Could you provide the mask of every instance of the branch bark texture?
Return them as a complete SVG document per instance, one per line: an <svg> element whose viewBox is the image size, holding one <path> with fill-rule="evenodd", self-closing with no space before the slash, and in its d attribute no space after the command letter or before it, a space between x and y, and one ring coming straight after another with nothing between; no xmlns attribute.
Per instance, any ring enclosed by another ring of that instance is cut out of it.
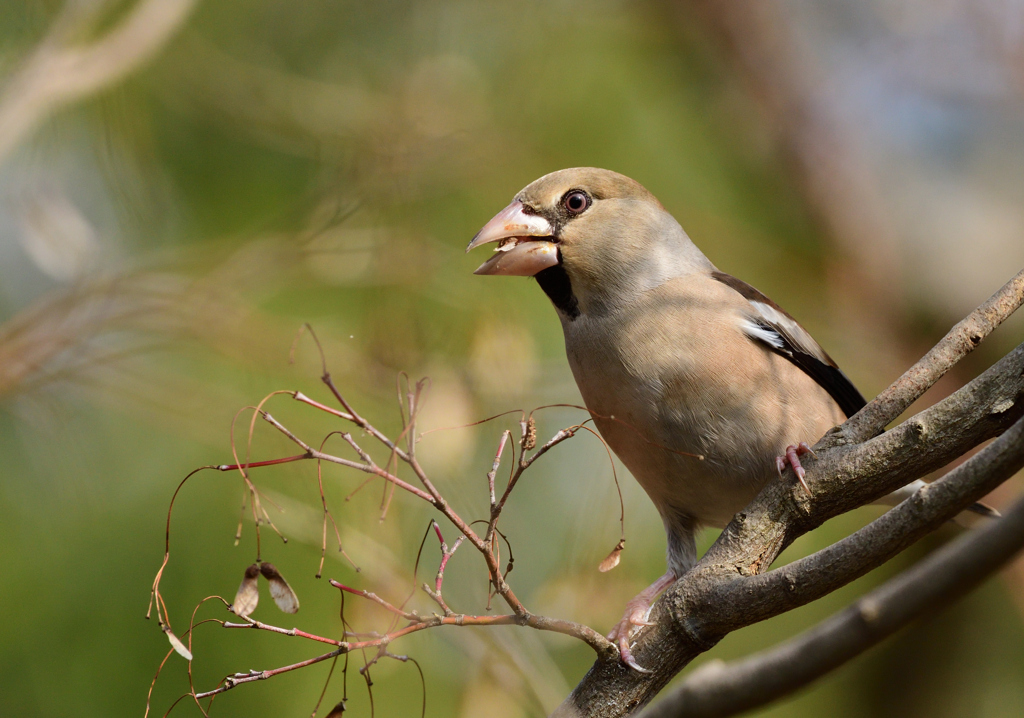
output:
<svg viewBox="0 0 1024 718"><path fill-rule="evenodd" d="M965 535L856 602L853 606L784 644L730 665L715 660L698 670L670 696L643 713L643 718L708 718L733 715L787 695L821 677L876 644L924 613L936 610L969 592L1024 549L1024 498L1002 518ZM770 573L796 587L821 553L860 556L887 553L893 546L873 552L872 541L893 542L893 533L901 537L906 545L935 521L950 517L983 487L994 487L1024 467L1024 418L1002 437L964 465L854 535L813 556ZM899 524L917 524L918 531L899 531ZM828 565L812 570L829 571Z"/></svg>

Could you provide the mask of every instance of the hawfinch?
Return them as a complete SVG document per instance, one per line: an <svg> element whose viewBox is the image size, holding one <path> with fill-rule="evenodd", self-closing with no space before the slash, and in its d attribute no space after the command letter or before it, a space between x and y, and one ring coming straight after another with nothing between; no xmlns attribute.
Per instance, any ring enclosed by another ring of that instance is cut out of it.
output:
<svg viewBox="0 0 1024 718"><path fill-rule="evenodd" d="M640 671L629 650L631 630L645 624L653 598L696 563L695 532L701 526L723 527L789 464L803 484L799 455L809 451L805 442L816 440L865 405L863 396L816 341L789 314L755 288L717 269L651 193L629 177L603 169L575 168L550 173L528 185L472 239L467 250L497 242L496 250L475 274L534 276L554 306L562 325L568 361L584 401L603 437L653 501L667 532L667 573L627 604L625 615L608 637L618 644L623 662ZM917 488L913 484L885 503L897 502Z"/></svg>

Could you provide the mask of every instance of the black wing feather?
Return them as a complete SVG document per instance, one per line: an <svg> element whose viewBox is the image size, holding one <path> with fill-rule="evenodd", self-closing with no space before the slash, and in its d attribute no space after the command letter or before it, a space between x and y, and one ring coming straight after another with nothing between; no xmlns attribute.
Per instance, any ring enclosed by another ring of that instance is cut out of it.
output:
<svg viewBox="0 0 1024 718"><path fill-rule="evenodd" d="M824 388L837 403L848 418L865 406L866 400L848 377L833 362L826 363L792 345L777 329L766 322L758 321L758 325L767 331L773 332L782 343L781 347L765 342L770 349L788 359Z"/></svg>

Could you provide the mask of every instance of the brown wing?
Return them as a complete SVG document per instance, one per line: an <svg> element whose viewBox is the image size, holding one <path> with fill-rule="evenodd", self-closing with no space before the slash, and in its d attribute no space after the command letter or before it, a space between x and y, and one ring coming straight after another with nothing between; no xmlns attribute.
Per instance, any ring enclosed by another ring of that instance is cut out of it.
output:
<svg viewBox="0 0 1024 718"><path fill-rule="evenodd" d="M763 344L793 363L824 388L837 403L846 416L850 417L866 404L864 397L831 358L797 321L777 304L752 286L730 275L716 271L711 275L716 280L732 288L748 301L751 311L743 328L750 338Z"/></svg>

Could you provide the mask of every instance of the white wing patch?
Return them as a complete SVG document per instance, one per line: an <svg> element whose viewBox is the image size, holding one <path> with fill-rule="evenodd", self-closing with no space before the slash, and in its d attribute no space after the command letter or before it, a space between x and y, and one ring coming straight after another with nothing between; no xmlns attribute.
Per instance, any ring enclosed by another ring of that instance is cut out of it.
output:
<svg viewBox="0 0 1024 718"><path fill-rule="evenodd" d="M789 344L795 349L803 352L827 364L831 363L827 356L820 346L800 324L780 310L764 302L753 300L748 300L751 307L762 322L746 320L758 326L760 333L754 334L744 327L748 334L768 343L776 349L781 348L781 344ZM764 338L763 333L776 333L776 340L772 341ZM764 323L770 326L765 328Z"/></svg>
<svg viewBox="0 0 1024 718"><path fill-rule="evenodd" d="M784 350L784 342L777 332L770 329L747 318L740 319L740 327L745 334L753 339L761 341L769 345L778 350Z"/></svg>

